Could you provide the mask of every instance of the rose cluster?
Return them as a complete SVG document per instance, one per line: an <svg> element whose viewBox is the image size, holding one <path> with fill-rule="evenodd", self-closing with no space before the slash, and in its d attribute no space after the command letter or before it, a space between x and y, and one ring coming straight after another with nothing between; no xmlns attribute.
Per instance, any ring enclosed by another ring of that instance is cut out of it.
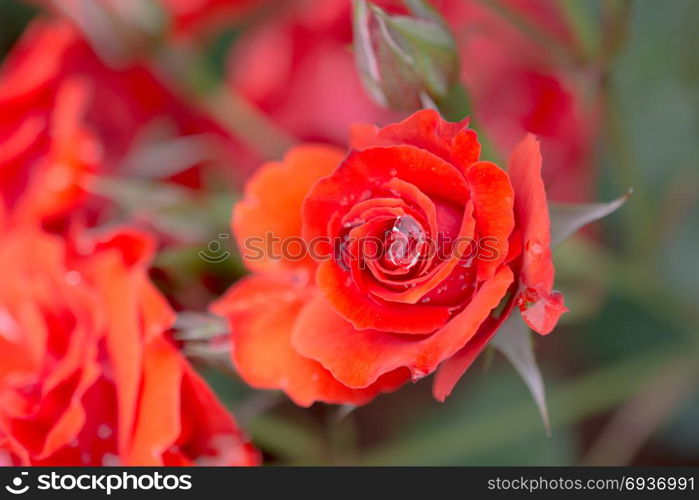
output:
<svg viewBox="0 0 699 500"><path fill-rule="evenodd" d="M468 367L514 317L542 335L550 333L566 309L562 294L554 290L552 223L546 189L569 198L588 194L585 169L596 115L595 106L585 106L570 69L483 2L467 1L233 0L180 1L48 0L32 3L33 17L0 61L0 255L5 270L0 286L0 465L259 465L262 456L202 374L200 363L220 368L223 347L226 369L253 389L281 390L299 407L322 403L361 405L433 373L433 396L443 402ZM246 273L174 258L190 245L207 245L200 233L215 229L223 198ZM575 58L575 41L558 6L548 1L511 2L506 9L555 40L563 53ZM181 318L204 316L217 331L196 337ZM570 220L560 235L611 211L606 208ZM194 341L205 347L198 357L191 354ZM473 115L480 138L465 115Z"/></svg>

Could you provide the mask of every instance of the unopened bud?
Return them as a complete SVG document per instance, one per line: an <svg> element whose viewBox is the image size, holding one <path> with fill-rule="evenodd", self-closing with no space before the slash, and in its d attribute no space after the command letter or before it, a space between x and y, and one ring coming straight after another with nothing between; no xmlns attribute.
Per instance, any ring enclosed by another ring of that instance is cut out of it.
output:
<svg viewBox="0 0 699 500"><path fill-rule="evenodd" d="M424 0L404 0L409 14L403 15L392 15L365 0L354 0L353 30L356 62L364 85L374 100L381 106L402 111L410 111L430 106L446 97L459 74L459 62L455 40L445 21L433 7Z"/></svg>

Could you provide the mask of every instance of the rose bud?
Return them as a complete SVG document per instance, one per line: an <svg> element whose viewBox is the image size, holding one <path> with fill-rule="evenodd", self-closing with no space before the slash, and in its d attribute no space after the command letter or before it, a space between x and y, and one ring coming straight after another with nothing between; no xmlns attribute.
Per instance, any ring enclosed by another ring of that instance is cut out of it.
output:
<svg viewBox="0 0 699 500"><path fill-rule="evenodd" d="M437 12L425 0L405 0L410 15L391 15L377 5L361 0L355 0L353 26L356 63L364 85L375 101L382 106L397 110L412 111L425 107L435 107L432 103L446 97L453 83L457 80L459 72L459 61L455 40L446 23Z"/></svg>

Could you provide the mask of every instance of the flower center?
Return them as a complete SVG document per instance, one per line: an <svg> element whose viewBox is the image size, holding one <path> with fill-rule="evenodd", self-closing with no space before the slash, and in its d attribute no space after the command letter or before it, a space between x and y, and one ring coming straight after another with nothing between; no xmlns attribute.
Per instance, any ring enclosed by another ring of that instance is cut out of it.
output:
<svg viewBox="0 0 699 500"><path fill-rule="evenodd" d="M384 258L384 264L388 267L394 269L409 270L415 265L426 250L426 236L420 224L413 217L405 215L397 218L391 230L387 232L386 243L386 252Z"/></svg>

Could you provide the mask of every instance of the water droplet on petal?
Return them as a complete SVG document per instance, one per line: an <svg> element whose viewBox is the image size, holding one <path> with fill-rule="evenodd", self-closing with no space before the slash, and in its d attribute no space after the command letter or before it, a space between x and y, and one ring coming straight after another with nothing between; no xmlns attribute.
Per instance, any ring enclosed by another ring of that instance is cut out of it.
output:
<svg viewBox="0 0 699 500"><path fill-rule="evenodd" d="M388 264L393 267L402 269L406 271L410 269L417 263L425 249L426 236L420 224L411 216L402 216L397 218L388 237L388 247L386 253L386 259Z"/></svg>
<svg viewBox="0 0 699 500"><path fill-rule="evenodd" d="M411 378L413 383L414 383L420 380L429 374L429 372L425 370L416 367L412 367L414 368L411 368Z"/></svg>
<svg viewBox="0 0 699 500"><path fill-rule="evenodd" d="M460 266L466 268L472 267L474 261L474 257L472 257L470 258L465 260L460 263Z"/></svg>
<svg viewBox="0 0 699 500"><path fill-rule="evenodd" d="M543 252L543 248L539 241L534 239L535 240L529 240L526 245L526 248L529 253L533 256L538 256L542 254Z"/></svg>
<svg viewBox="0 0 699 500"><path fill-rule="evenodd" d="M119 457L117 455L110 453L105 453L102 458L102 465L105 466L109 467L113 467L121 465Z"/></svg>
<svg viewBox="0 0 699 500"><path fill-rule="evenodd" d="M65 275L65 280L67 284L72 285L76 285L80 284L81 280L81 276L79 272L74 270L70 270L72 271L68 271Z"/></svg>
<svg viewBox="0 0 699 500"><path fill-rule="evenodd" d="M112 428L106 424L102 424L98 427L97 431L97 435L100 439L105 440L109 438L113 433Z"/></svg>

